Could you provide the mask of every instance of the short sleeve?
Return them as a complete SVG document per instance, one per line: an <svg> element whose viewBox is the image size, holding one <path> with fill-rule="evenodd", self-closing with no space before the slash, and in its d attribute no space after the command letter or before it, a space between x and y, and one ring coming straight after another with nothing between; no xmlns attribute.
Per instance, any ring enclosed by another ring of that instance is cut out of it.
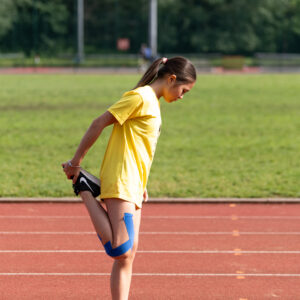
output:
<svg viewBox="0 0 300 300"><path fill-rule="evenodd" d="M140 109L142 105L143 101L141 96L137 93L131 91L124 94L121 99L110 107L109 106L108 110L117 120L120 124L121 125L123 125L126 120L134 117Z"/></svg>

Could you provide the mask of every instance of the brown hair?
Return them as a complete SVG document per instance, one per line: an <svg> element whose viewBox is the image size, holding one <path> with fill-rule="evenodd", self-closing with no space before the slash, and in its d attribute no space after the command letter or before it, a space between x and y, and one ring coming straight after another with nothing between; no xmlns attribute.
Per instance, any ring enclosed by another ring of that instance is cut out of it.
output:
<svg viewBox="0 0 300 300"><path fill-rule="evenodd" d="M191 62L184 57L178 56L179 57L174 57L170 59L160 58L154 61L147 70L138 83L135 88L141 87L151 83L152 82L157 79L162 78L167 74L172 74L176 75L176 82L181 83L190 83L196 81L196 77L197 77L195 68Z"/></svg>

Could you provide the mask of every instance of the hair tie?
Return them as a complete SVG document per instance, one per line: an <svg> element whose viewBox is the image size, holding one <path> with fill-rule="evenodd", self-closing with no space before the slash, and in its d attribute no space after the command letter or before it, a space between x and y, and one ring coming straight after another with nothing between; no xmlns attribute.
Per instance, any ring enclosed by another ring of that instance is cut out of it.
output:
<svg viewBox="0 0 300 300"><path fill-rule="evenodd" d="M165 64L166 64L166 63L168 59L169 58L163 57L162 59L162 63Z"/></svg>

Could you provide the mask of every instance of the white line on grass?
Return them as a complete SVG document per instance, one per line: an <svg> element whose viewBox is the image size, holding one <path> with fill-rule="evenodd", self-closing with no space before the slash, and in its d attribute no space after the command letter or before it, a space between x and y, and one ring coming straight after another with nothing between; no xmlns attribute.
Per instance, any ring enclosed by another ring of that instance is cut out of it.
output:
<svg viewBox="0 0 300 300"><path fill-rule="evenodd" d="M190 277L234 277L239 276L239 274L233 273L133 273L132 276L151 276L149 277L157 276L164 277L162 276L183 277L187 276ZM110 273L0 273L0 276L110 276ZM300 277L300 274L286 274L282 273L274 274L253 273L245 274L243 272L242 276L255 277Z"/></svg>
<svg viewBox="0 0 300 300"><path fill-rule="evenodd" d="M277 251L261 250L263 251L256 250L252 251L240 250L139 250L136 252L141 253L164 254L236 254L234 253L243 254L300 254L300 251L296 250L288 251ZM0 250L0 254L3 253L104 253L104 250Z"/></svg>

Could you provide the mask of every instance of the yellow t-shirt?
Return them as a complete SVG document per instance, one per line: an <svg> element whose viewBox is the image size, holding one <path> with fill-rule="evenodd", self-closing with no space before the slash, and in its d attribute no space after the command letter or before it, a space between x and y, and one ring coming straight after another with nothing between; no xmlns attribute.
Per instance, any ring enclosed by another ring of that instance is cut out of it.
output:
<svg viewBox="0 0 300 300"><path fill-rule="evenodd" d="M150 86L145 86L125 93L120 100L109 108L108 110L116 119L119 123L115 123L113 129L106 151L102 164L100 173L101 187L101 198L118 198L135 203L137 207L141 208L143 199L143 193L146 187L148 177L160 131L161 123L160 104L154 91Z"/></svg>

